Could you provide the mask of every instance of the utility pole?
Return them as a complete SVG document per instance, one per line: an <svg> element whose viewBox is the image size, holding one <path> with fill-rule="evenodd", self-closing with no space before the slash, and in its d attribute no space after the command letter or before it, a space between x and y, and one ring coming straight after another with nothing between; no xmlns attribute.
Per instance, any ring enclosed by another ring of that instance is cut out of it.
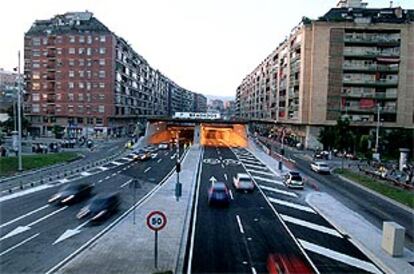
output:
<svg viewBox="0 0 414 274"><path fill-rule="evenodd" d="M177 129L176 136L176 169L177 179L176 183L175 190L176 201L178 202L182 194L182 185L180 182L179 178L179 174L181 170L181 166L179 154L179 132Z"/></svg>
<svg viewBox="0 0 414 274"><path fill-rule="evenodd" d="M377 115L376 132L376 137L375 148L375 152L378 153L379 149L379 138L380 122L380 112L381 108L379 102L377 105Z"/></svg>
<svg viewBox="0 0 414 274"><path fill-rule="evenodd" d="M21 111L21 92L22 94L21 86L22 77L21 79L20 57L20 51L18 51L18 83L17 102L17 106L18 126L18 171L22 171L23 170L22 161L22 130Z"/></svg>

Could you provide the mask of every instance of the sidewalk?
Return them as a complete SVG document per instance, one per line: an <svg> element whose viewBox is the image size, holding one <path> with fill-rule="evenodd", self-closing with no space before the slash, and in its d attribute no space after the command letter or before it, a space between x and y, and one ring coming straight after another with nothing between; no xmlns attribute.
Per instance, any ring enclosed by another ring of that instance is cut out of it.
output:
<svg viewBox="0 0 414 274"><path fill-rule="evenodd" d="M133 212L128 215L94 243L87 247L65 265L56 272L61 273L150 273L166 271L171 271L175 273L182 273L180 262L183 259L187 242L187 234L190 222L190 213L197 173L200 156L202 151L198 145L194 145L190 149L182 164L180 178L182 185L182 196L178 203L174 196L176 176L172 175L153 195L136 209L136 225L133 225ZM158 233L158 269L154 269L154 233L146 225L146 217L149 212L155 210L161 210L167 215L167 226Z"/></svg>
<svg viewBox="0 0 414 274"><path fill-rule="evenodd" d="M366 254L377 264L387 271L387 273L406 274L414 273L414 266L410 265L409 262L414 262L414 253L405 248L403 257L392 257L381 248L382 236L382 231L374 226L357 213L350 210L345 206L327 194L318 192L319 193L310 193L305 200L312 206L333 225L338 228L343 233L351 236L351 241Z"/></svg>
<svg viewBox="0 0 414 274"><path fill-rule="evenodd" d="M414 266L409 264L409 262L414 262L414 253L405 248L403 257L399 258L393 258L381 249L382 231L370 223L357 213L351 210L327 194L322 192L313 192L308 194L306 201L310 205L322 216L342 233L350 236L351 241L377 264L387 271L387 273L403 274L414 273ZM264 163L274 172L279 176L288 170L284 164L282 172L277 169L278 161L272 158L256 145L253 141L249 140L249 150L254 153L256 157Z"/></svg>

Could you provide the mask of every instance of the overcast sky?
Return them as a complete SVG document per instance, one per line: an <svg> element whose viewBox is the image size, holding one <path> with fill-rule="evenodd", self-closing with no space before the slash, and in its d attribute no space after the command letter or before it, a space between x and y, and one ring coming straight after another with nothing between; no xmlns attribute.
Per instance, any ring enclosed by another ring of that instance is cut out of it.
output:
<svg viewBox="0 0 414 274"><path fill-rule="evenodd" d="M302 16L316 18L327 12L339 0L132 0L70 0L65 1L53 0L14 0L10 1L2 1L0 12L0 67L10 70L17 65L17 51L23 48L23 40L24 34L36 19L48 19L55 15L71 11L80 11L89 10L102 22L118 35L126 39L138 53L144 56L152 67L156 68L185 88L205 94L234 96L237 87L245 76L255 68L301 20ZM394 0L394 6L400 5L404 8L414 9L414 0ZM389 0L368 0L369 7L389 7Z"/></svg>

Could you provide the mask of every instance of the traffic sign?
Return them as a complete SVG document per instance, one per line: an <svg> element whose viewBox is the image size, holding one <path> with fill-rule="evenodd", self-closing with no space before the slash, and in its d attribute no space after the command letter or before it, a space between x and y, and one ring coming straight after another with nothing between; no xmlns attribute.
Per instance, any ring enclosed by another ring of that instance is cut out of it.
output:
<svg viewBox="0 0 414 274"><path fill-rule="evenodd" d="M166 216L163 212L159 211L153 211L149 213L147 217L147 225L151 230L156 231L162 230L165 226L167 222L167 220Z"/></svg>

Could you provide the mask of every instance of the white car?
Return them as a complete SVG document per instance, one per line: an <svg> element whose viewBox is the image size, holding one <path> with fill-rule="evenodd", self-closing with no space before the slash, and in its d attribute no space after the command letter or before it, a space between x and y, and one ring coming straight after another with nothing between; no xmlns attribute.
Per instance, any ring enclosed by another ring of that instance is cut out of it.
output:
<svg viewBox="0 0 414 274"><path fill-rule="evenodd" d="M233 186L234 186L236 190L242 190L252 192L254 189L254 184L251 178L248 174L244 173L237 173L236 177L233 177Z"/></svg>
<svg viewBox="0 0 414 274"><path fill-rule="evenodd" d="M291 171L286 174L285 175L283 180L286 185L290 188L298 188L303 189L304 187L304 183L302 178L299 172L298 172Z"/></svg>
<svg viewBox="0 0 414 274"><path fill-rule="evenodd" d="M312 162L310 165L311 169L316 172L319 173L330 173L330 169L329 165L325 162L319 161L315 162Z"/></svg>
<svg viewBox="0 0 414 274"><path fill-rule="evenodd" d="M161 143L158 145L158 149L163 150L167 150L168 148L168 144L166 143Z"/></svg>

